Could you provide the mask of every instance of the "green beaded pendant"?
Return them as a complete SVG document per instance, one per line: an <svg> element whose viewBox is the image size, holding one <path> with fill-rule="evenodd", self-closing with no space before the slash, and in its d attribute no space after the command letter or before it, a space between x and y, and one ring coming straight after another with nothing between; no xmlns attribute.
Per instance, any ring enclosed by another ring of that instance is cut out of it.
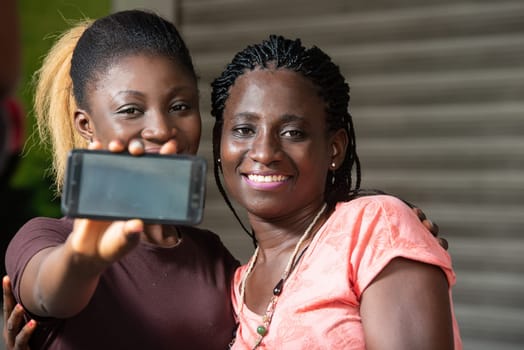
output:
<svg viewBox="0 0 524 350"><path fill-rule="evenodd" d="M257 327L257 333L262 336L264 336L267 332L267 330L265 326L261 325Z"/></svg>

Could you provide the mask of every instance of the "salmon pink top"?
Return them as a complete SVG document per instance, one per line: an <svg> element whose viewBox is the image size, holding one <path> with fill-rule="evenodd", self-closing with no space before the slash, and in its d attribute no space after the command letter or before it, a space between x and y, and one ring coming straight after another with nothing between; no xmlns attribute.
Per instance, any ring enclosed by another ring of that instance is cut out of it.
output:
<svg viewBox="0 0 524 350"><path fill-rule="evenodd" d="M450 256L420 222L412 210L397 198L381 195L364 197L344 203L338 203L334 212L315 235L309 247L287 280L278 301L267 333L258 349L356 349L365 349L364 335L359 310L362 293L393 258L401 257L438 266L443 270L451 287L455 282ZM254 313L240 300L240 285L248 265L244 265L236 270L232 292L233 307L240 323L232 349L252 349L258 337L256 330L262 323L262 316ZM455 345L455 349L462 349L458 326L452 309Z"/></svg>

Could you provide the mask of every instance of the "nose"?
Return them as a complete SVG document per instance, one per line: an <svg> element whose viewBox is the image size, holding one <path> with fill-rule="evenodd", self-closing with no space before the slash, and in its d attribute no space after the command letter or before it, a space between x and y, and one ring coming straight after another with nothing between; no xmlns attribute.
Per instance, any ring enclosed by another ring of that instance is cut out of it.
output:
<svg viewBox="0 0 524 350"><path fill-rule="evenodd" d="M249 157L255 161L263 164L268 165L273 162L281 159L281 147L279 138L275 136L268 132L259 132L254 138L249 151Z"/></svg>
<svg viewBox="0 0 524 350"><path fill-rule="evenodd" d="M149 141L159 143L163 143L172 138L176 130L173 120L167 115L163 113L159 112L152 112L149 118L145 118L145 125L141 133L142 138Z"/></svg>

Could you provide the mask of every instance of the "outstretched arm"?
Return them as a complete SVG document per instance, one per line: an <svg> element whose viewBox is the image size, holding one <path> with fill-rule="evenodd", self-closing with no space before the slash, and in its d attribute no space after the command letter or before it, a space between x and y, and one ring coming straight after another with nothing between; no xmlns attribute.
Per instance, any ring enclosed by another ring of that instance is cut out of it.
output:
<svg viewBox="0 0 524 350"><path fill-rule="evenodd" d="M135 247L139 240L139 233L143 231L143 223L139 220L109 222L84 219L75 219L73 231L64 244L54 247L41 250L29 261L21 277L20 292L21 303L33 314L46 317L70 317L81 311L89 302L97 286L99 277L110 264L119 259Z"/></svg>

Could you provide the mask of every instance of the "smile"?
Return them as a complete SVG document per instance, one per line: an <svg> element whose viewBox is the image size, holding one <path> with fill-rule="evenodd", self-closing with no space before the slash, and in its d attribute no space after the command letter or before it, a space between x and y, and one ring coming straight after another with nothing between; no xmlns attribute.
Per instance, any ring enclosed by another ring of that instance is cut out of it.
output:
<svg viewBox="0 0 524 350"><path fill-rule="evenodd" d="M257 183L269 183L282 182L286 181L289 177L282 175L266 175L268 176L251 174L246 177L251 181Z"/></svg>

